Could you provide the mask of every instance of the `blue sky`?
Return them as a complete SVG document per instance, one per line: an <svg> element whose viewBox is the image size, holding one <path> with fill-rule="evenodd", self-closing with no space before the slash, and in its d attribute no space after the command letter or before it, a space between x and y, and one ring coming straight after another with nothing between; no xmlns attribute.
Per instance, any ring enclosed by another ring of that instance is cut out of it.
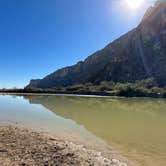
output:
<svg viewBox="0 0 166 166"><path fill-rule="evenodd" d="M31 78L41 78L50 73L62 67L74 64L78 61L83 60L92 53L102 48L107 44L138 25L146 9L153 4L154 0L145 0L145 4L137 9L132 9L127 5L126 0L0 0L0 55L1 59L0 64L0 88L24 87L28 83Z"/></svg>

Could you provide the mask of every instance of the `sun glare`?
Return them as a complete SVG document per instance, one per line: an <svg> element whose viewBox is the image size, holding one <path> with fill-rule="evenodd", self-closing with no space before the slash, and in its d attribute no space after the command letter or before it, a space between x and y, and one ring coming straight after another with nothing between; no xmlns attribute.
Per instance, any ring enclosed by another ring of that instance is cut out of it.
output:
<svg viewBox="0 0 166 166"><path fill-rule="evenodd" d="M137 9L142 5L143 5L144 0L126 0L128 6L132 9Z"/></svg>

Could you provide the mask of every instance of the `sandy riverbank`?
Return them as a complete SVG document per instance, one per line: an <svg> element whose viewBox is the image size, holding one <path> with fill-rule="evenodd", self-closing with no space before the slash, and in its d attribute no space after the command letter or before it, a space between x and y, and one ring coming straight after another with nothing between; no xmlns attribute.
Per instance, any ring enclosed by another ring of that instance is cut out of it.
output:
<svg viewBox="0 0 166 166"><path fill-rule="evenodd" d="M102 156L100 152L95 151L86 149L84 146L75 144L71 142L69 142L56 138L54 138L32 130L13 126L0 126L0 166L28 166L34 165L43 166L71 166L69 165L76 166L126 166L126 164L119 161L115 159L107 159Z"/></svg>

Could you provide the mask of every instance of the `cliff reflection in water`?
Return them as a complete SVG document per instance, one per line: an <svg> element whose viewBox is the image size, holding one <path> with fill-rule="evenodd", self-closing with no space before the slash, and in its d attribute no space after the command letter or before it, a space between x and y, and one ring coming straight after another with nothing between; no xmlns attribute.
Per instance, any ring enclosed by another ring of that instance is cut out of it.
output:
<svg viewBox="0 0 166 166"><path fill-rule="evenodd" d="M133 160L137 160L143 164L153 166L153 164L159 165L166 165L165 153L166 155L166 130L164 126L166 126L166 100L158 99L143 99L112 98L91 98L85 97L63 96L26 96L25 98L29 100L30 103L40 104L42 105L56 114L64 118L73 120L79 125L83 126L89 131L96 136L102 139L108 143L117 147L125 155Z"/></svg>

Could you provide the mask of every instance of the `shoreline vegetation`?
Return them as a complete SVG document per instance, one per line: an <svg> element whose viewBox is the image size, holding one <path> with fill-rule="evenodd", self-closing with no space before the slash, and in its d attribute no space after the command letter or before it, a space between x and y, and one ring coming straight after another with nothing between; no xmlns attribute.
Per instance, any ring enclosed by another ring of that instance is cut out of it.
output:
<svg viewBox="0 0 166 166"><path fill-rule="evenodd" d="M96 85L91 83L79 84L65 87L45 88L44 89L40 88L30 88L19 89L15 88L11 89L0 89L1 94L2 93L26 93L53 94L63 94L82 95L88 95L105 96L109 96L128 97L143 97L162 98L166 98L166 87L159 87L155 82L153 79L148 79L146 80L138 81L134 83L122 83L106 82L106 81Z"/></svg>
<svg viewBox="0 0 166 166"><path fill-rule="evenodd" d="M14 126L4 126L0 125L0 166L12 165L14 166L18 165L22 166L35 165L57 165L66 166L70 165L77 166L88 166L92 165L96 166L100 165L101 166L127 166L127 164L116 159L110 158L110 159L103 157L101 153L96 151L87 149L83 145L79 145L56 138L46 135L43 133L34 131L31 129L27 129L22 127Z"/></svg>

